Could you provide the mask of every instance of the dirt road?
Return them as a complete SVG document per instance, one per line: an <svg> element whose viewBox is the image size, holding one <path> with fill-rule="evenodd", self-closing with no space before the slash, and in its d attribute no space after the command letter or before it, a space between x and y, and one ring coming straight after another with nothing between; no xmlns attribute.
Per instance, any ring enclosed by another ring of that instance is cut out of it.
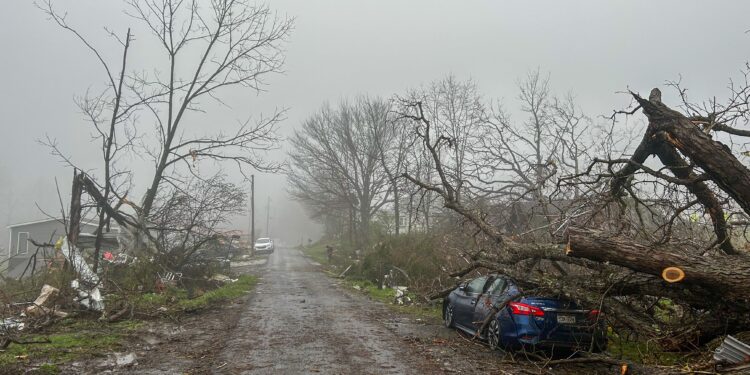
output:
<svg viewBox="0 0 750 375"><path fill-rule="evenodd" d="M382 323L381 307L377 309L364 297L342 292L331 279L322 274L312 262L293 249L278 249L270 257L255 294L245 306L238 323L215 362L225 366L214 370L218 373L233 374L237 373L250 374L309 373L318 372L330 374L390 374L431 373L432 364L411 353L414 349Z"/></svg>
<svg viewBox="0 0 750 375"><path fill-rule="evenodd" d="M615 366L600 364L584 364L552 369L526 362L510 362L514 355L490 350L487 346L444 326L435 319L423 319L396 311L385 304L373 301L362 294L342 286L343 281L326 276L321 267L304 256L297 249L279 249L267 259L262 258L235 265L233 270L260 275L260 282L248 296L196 314L183 316L178 321L170 322L163 319L146 322L119 353L103 353L97 357L68 364L63 369L62 374L88 374L111 373L156 375L171 374L437 374L606 374L619 373ZM132 358L122 365L123 358Z"/></svg>

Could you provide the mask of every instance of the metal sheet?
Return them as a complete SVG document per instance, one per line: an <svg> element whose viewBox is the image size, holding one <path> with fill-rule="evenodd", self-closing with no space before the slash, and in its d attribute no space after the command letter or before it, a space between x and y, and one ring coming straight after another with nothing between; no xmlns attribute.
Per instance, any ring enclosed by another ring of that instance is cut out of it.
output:
<svg viewBox="0 0 750 375"><path fill-rule="evenodd" d="M713 357L718 362L733 364L738 364L750 362L750 346L738 340L730 335L728 335L722 343L716 350Z"/></svg>

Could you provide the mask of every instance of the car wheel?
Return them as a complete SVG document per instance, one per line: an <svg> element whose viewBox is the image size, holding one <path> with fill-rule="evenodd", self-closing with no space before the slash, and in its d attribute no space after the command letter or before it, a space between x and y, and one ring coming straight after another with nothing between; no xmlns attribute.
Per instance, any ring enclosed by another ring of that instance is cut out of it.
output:
<svg viewBox="0 0 750 375"><path fill-rule="evenodd" d="M454 307L452 303L448 303L443 312L444 324L447 328L451 328L454 327Z"/></svg>
<svg viewBox="0 0 750 375"><path fill-rule="evenodd" d="M496 350L500 348L501 344L501 332L500 325L497 319L493 319L489 324L487 331L487 338L489 346L492 350Z"/></svg>

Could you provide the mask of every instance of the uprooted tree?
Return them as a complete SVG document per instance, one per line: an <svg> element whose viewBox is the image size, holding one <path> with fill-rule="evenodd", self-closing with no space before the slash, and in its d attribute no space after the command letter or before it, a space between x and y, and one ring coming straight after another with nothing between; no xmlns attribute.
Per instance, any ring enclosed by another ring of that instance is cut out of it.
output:
<svg viewBox="0 0 750 375"><path fill-rule="evenodd" d="M683 100L681 113L662 103L658 88L647 99L631 92L636 107L613 115L634 115L640 108L649 122L642 140L630 157L610 158L614 152L579 145L575 165L561 163L560 152L571 156L579 129L573 128L583 117L569 110L576 107L539 96L538 87L527 85L520 96L531 119L529 131L518 131L518 125L503 115L488 119L483 126L498 133L482 135L484 141L475 143L472 155L484 157L470 162L475 168L461 180L453 179L451 167L445 157L464 145L440 129L422 101L407 97L400 100L399 118L412 121L415 137L432 159L434 179L422 179L405 172L402 177L442 198L444 206L478 228L478 250L464 254L469 263L452 273L451 277L463 277L480 268L506 273L524 283L527 289L560 294L594 305L604 305L617 329L623 328L659 339L666 348L679 348L699 344L718 335L750 329L750 259L746 252L745 231L750 213L750 169L739 159L745 152L736 138L750 136L750 131L737 128L747 122L750 86L730 86L732 95L727 104L691 105L679 84L673 84ZM509 225L508 210L516 216L524 216L523 207L542 207L539 214L525 212L526 226L520 231ZM453 288L453 284L431 296L437 298ZM510 137L522 138L529 147L511 141ZM566 133L574 142L563 145ZM566 174L556 169L568 167Z"/></svg>

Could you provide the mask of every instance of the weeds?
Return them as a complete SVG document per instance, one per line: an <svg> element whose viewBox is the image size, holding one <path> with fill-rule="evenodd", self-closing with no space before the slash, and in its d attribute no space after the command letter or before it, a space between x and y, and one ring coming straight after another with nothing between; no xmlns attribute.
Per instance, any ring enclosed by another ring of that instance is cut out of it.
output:
<svg viewBox="0 0 750 375"><path fill-rule="evenodd" d="M198 297L191 299L183 299L178 301L177 306L184 311L196 311L218 303L224 302L238 298L242 296L256 285L257 281L257 277L249 275L242 275L234 282L226 284L216 289L207 292Z"/></svg>
<svg viewBox="0 0 750 375"><path fill-rule="evenodd" d="M391 288L385 288L381 289L376 285L369 281L365 280L356 280L354 281L348 281L346 285L351 288L359 291L365 294L374 300L384 303L390 308L398 312L404 313L426 319L440 319L442 312L440 306L429 304L411 304L399 305L394 303L395 295L395 290ZM407 292L407 296L413 300L417 298L416 294Z"/></svg>
<svg viewBox="0 0 750 375"><path fill-rule="evenodd" d="M56 327L56 332L34 334L25 336L23 341L47 341L49 342L24 345L12 344L4 351L0 353L0 368L12 368L30 361L37 363L45 363L38 369L37 373L56 373L57 364L68 362L84 357L107 351L115 350L121 347L121 342L124 337L138 328L142 323L138 321L128 321L111 324L89 319L65 319Z"/></svg>

